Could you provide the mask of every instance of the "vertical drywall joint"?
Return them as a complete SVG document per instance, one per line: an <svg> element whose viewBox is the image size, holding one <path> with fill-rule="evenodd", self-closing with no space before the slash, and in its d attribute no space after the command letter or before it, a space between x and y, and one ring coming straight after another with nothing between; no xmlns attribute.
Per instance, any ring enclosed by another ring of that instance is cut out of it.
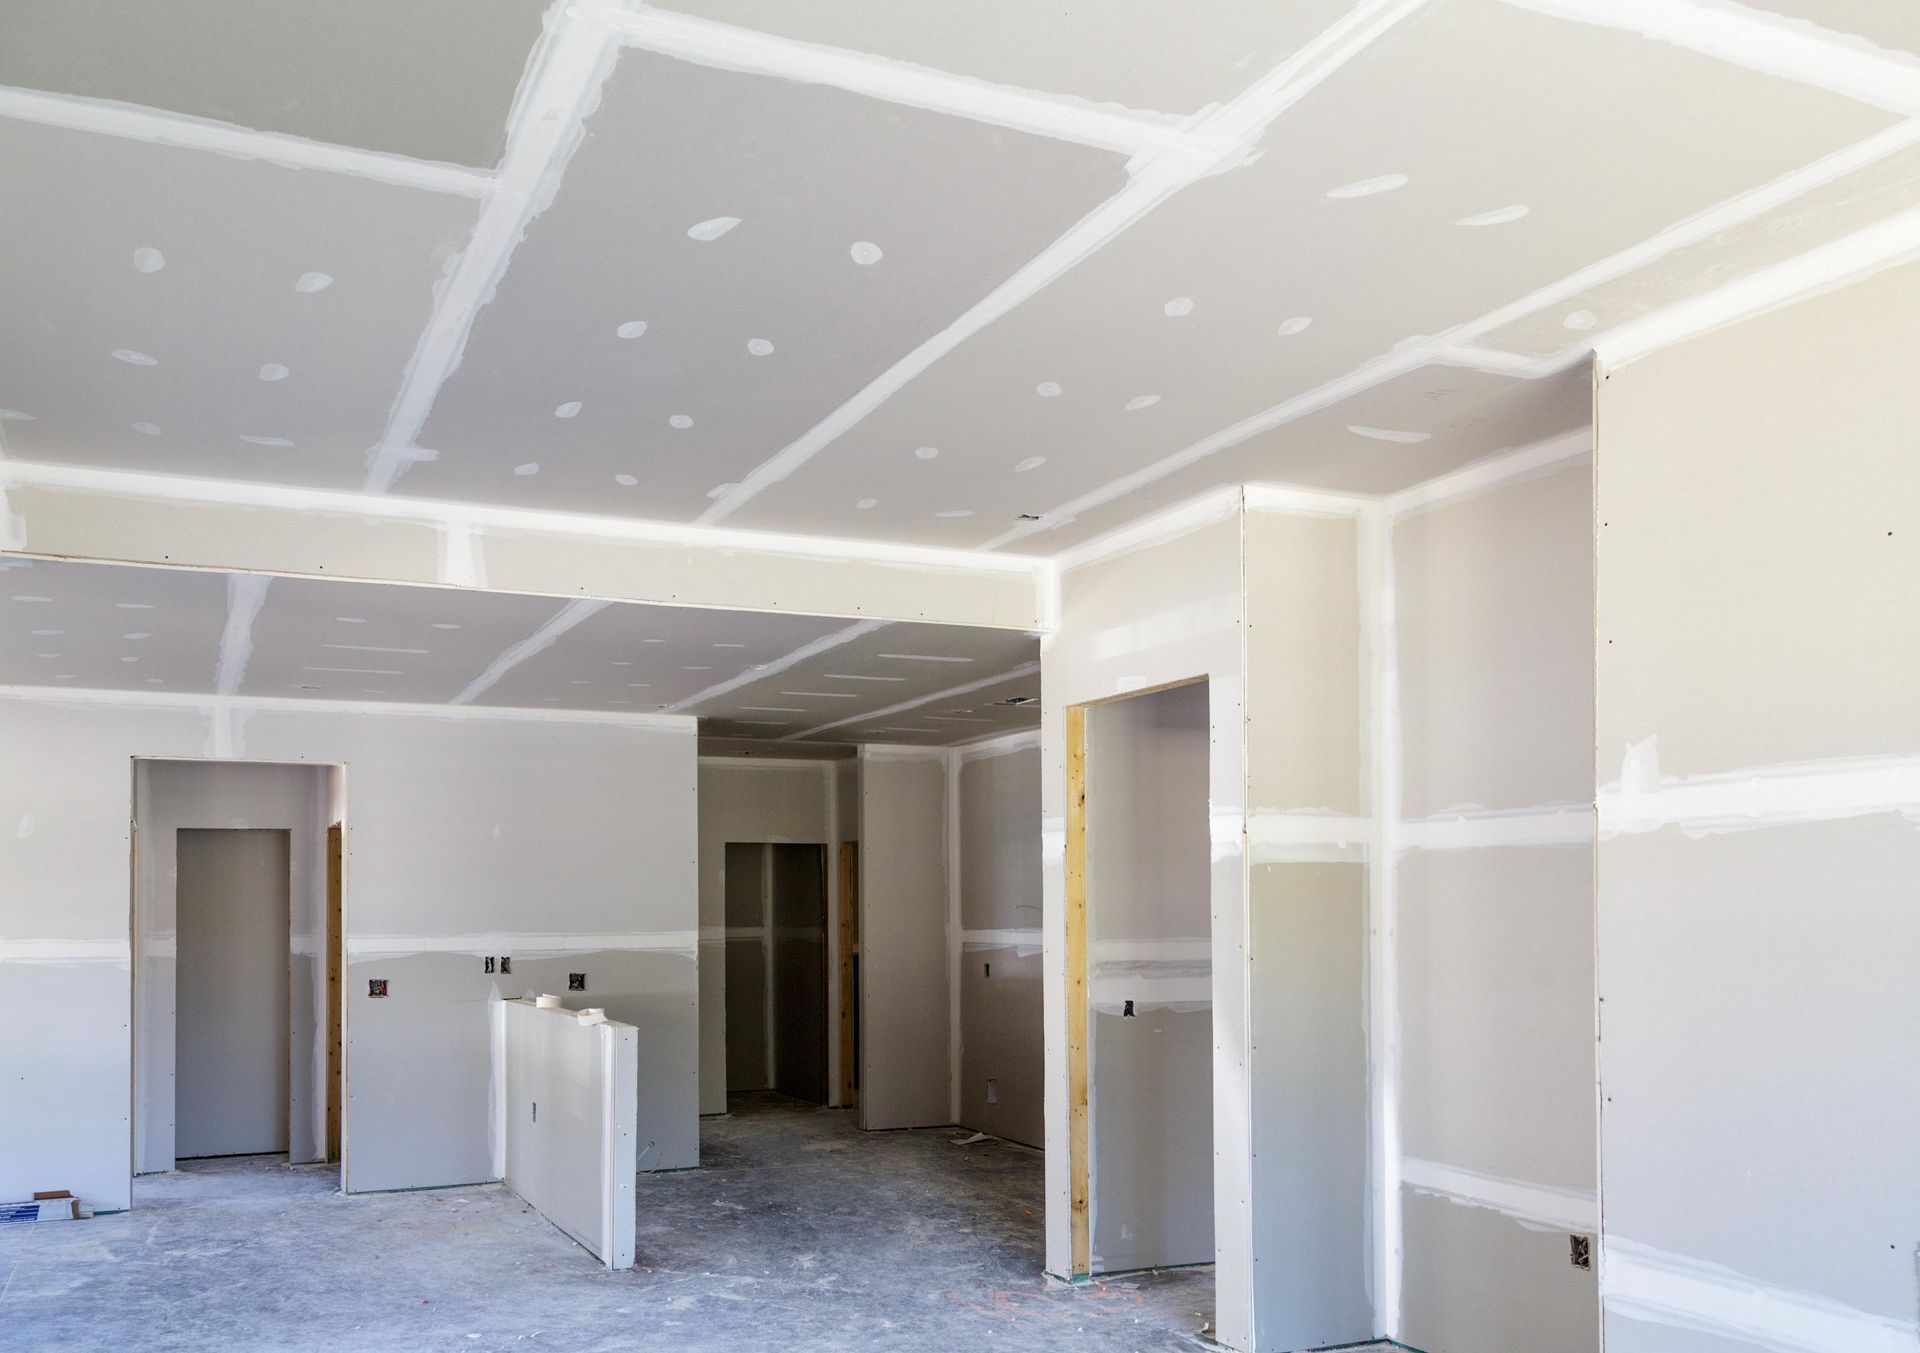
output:
<svg viewBox="0 0 1920 1353"><path fill-rule="evenodd" d="M959 782L962 759L958 750L949 748L942 752L945 781L944 843L947 892L946 907L946 939L949 992L949 1037L948 1044L950 1117L955 1124L961 1121L962 1002L961 998L962 926L960 876L961 815Z"/></svg>
<svg viewBox="0 0 1920 1353"><path fill-rule="evenodd" d="M1222 1071L1233 1070L1247 1085L1237 1100L1244 1117L1236 1137L1244 1145L1245 1157L1223 1172L1219 1157L1217 1127L1214 1170L1216 1182L1216 1334L1227 1347L1250 1350L1256 1347L1258 1324L1256 1305L1254 1214L1256 1204L1252 1144L1255 1140L1251 1084L1258 1072L1253 1053L1253 895L1247 813L1252 802L1250 701L1245 697L1255 678L1250 668L1252 610L1248 566L1248 495L1244 485L1238 490L1236 558L1239 613L1237 635L1240 682L1240 705L1236 731L1240 745L1239 812L1240 930L1237 947L1242 976L1237 1021L1241 1044L1234 1058L1215 1045L1216 1113L1221 1102L1217 1092ZM1244 1181L1244 1196L1237 1199L1222 1196L1217 1184L1222 1178ZM1209 918L1214 953L1218 958L1221 918L1216 907ZM1213 685L1209 686L1209 738L1214 736ZM1212 760L1221 750L1210 744L1208 778L1212 784ZM1219 1025L1218 983L1214 987L1217 1032Z"/></svg>
<svg viewBox="0 0 1920 1353"><path fill-rule="evenodd" d="M1374 827L1368 883L1368 1014L1372 1270L1370 1276L1376 1337L1399 1338L1402 1249L1399 1120L1398 1116L1399 1042L1397 995L1397 852L1401 765L1392 517L1385 505L1364 506L1359 515L1360 595L1366 609L1363 686L1367 703L1367 779Z"/></svg>
<svg viewBox="0 0 1920 1353"><path fill-rule="evenodd" d="M1593 689L1595 696L1590 709L1590 746L1597 750L1593 766L1596 837L1589 857L1593 908L1594 1115L1595 1137L1595 1301L1600 1302L1608 1287L1609 1250L1606 1217L1605 1143L1606 1137L1603 1005L1599 910L1600 891L1599 806L1599 734L1600 650L1606 641L1600 633L1598 617L1604 613L1600 599L1599 533L1606 518L1602 500L1600 416L1602 409L1602 387L1612 374L1611 364L1597 352L1591 365L1590 544L1590 563L1594 612ZM1599 1313L1602 1350L1605 1344L1607 1324L1604 1305Z"/></svg>

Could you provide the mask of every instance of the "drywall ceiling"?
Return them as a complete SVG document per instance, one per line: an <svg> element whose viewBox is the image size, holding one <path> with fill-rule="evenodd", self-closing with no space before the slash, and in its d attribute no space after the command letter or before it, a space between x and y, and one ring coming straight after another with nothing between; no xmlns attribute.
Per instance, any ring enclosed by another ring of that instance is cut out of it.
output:
<svg viewBox="0 0 1920 1353"><path fill-rule="evenodd" d="M554 599L502 593L0 557L0 686L255 698L696 715L713 735L760 741L955 743L1038 727L1038 640L1006 630Z"/></svg>
<svg viewBox="0 0 1920 1353"><path fill-rule="evenodd" d="M1289 483L1380 493L1587 423L1586 357L1593 342L1824 248L1812 277L1915 247L1920 231L1920 9L1892 0L1234 0L1200 24L1174 3L950 6L733 0L350 6L347 20L228 0L165 7L31 0L0 18L0 314L0 430L8 458L871 540L1047 554L1223 483Z"/></svg>

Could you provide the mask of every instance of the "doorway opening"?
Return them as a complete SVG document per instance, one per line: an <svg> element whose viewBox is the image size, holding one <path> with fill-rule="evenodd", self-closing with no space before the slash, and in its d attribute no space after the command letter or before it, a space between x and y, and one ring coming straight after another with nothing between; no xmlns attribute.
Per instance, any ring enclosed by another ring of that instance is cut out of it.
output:
<svg viewBox="0 0 1920 1353"><path fill-rule="evenodd" d="M730 1094L767 1090L818 1105L828 1103L828 895L825 847L819 844L729 843L725 846L727 1088Z"/></svg>
<svg viewBox="0 0 1920 1353"><path fill-rule="evenodd" d="M344 774L338 766L142 758L133 762L132 931L134 937L131 1168L134 1176L173 1170L182 1162L239 1156L282 1156L289 1164L342 1163L344 1184L346 1048L342 980L344 921Z"/></svg>
<svg viewBox="0 0 1920 1353"><path fill-rule="evenodd" d="M1213 1263L1215 1255L1213 1204L1213 1054L1215 1043L1211 966L1212 868L1210 840L1208 686L1199 680L1067 710L1066 904L1071 1252L1073 1277Z"/></svg>

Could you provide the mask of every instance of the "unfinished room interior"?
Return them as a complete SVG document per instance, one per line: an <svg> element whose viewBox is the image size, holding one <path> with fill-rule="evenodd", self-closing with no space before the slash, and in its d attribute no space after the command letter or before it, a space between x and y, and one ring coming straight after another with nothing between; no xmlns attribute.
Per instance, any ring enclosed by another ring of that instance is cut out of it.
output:
<svg viewBox="0 0 1920 1353"><path fill-rule="evenodd" d="M1890 0L9 0L0 5L0 1349L64 1350L1407 1350L1411 1353L1915 1353L1920 1340L1920 3Z"/></svg>

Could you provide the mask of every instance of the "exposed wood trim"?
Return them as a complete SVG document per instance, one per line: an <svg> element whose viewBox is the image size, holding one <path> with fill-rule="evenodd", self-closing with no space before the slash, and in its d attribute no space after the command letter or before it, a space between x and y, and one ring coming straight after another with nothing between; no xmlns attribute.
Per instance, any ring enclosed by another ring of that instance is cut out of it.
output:
<svg viewBox="0 0 1920 1353"><path fill-rule="evenodd" d="M840 1053L840 1080L838 1102L841 1107L853 1107L857 1098L857 1071L854 1022L855 978L854 963L857 947L858 842L843 841L838 846L839 890L839 962L838 1033Z"/></svg>
<svg viewBox="0 0 1920 1353"><path fill-rule="evenodd" d="M327 986L326 1161L338 1162L342 1154L343 1116L343 826L337 823L327 829L326 978Z"/></svg>
<svg viewBox="0 0 1920 1353"><path fill-rule="evenodd" d="M1091 1275L1089 1119L1089 1004L1087 962L1086 834L1086 705L1073 705L1066 710L1065 903L1067 1034L1071 1256L1070 1277Z"/></svg>

